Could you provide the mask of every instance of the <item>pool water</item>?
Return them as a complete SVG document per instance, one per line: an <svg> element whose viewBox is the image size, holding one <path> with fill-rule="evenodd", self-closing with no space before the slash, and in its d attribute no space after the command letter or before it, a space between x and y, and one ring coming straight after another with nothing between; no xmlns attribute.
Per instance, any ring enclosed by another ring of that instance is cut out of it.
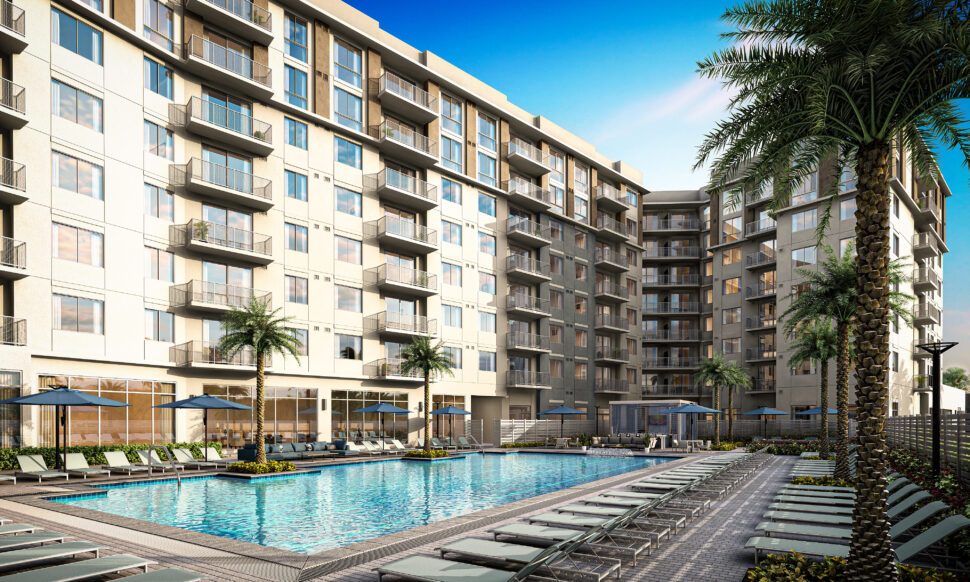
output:
<svg viewBox="0 0 970 582"><path fill-rule="evenodd" d="M576 455L517 453L513 454L470 454L463 459L432 463L401 460L323 467L316 473L257 480L212 477L184 480L180 490L174 481L98 486L107 490L107 495L73 496L54 501L113 514L301 553L313 553L378 537L450 518L662 463L674 459L643 457L599 457Z"/></svg>

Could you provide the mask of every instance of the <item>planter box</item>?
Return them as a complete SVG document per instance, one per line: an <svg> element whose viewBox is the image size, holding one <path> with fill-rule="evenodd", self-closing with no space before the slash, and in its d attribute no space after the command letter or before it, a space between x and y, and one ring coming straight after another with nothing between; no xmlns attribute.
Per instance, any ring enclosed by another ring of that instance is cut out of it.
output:
<svg viewBox="0 0 970 582"><path fill-rule="evenodd" d="M430 458L416 457L402 457L402 460L406 461L429 462L442 461L446 461L464 459L466 455L450 455L445 457Z"/></svg>
<svg viewBox="0 0 970 582"><path fill-rule="evenodd" d="M303 475L317 473L321 472L318 470L294 470L296 471L277 472L273 473L253 474L238 473L226 471L218 472L217 477L226 477L244 479L252 481L253 480L284 477L289 476Z"/></svg>

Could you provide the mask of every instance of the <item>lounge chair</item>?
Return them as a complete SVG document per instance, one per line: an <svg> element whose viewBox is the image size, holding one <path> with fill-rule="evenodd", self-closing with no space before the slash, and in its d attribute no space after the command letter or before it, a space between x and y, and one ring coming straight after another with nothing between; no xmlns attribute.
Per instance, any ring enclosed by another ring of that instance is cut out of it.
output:
<svg viewBox="0 0 970 582"><path fill-rule="evenodd" d="M32 533L42 528L32 525L20 523L11 523L0 526L0 535L15 535L25 533Z"/></svg>
<svg viewBox="0 0 970 582"><path fill-rule="evenodd" d="M496 541L466 538L445 545L438 549L443 559L448 554L479 560L489 560L505 562L511 564L527 564L557 551L557 545L546 548L542 548ZM601 580L618 573L621 564L619 560L590 555L581 555L565 554L557 559L544 564L543 568L548 568L553 572L574 573L584 579L593 580Z"/></svg>
<svg viewBox="0 0 970 582"><path fill-rule="evenodd" d="M847 506L852 507L855 503L855 499L840 498L830 497L832 498L812 496L796 495L777 494L773 500L777 502L808 503L820 505L839 506Z"/></svg>
<svg viewBox="0 0 970 582"><path fill-rule="evenodd" d="M855 493L855 487L849 487L826 486L808 485L801 485L789 484L784 486L784 489L793 490L793 489L811 491L832 492Z"/></svg>
<svg viewBox="0 0 970 582"><path fill-rule="evenodd" d="M430 441L433 448L445 450L448 449L453 449L457 450L457 446L452 446L446 445L440 442L440 440L435 437L431 437Z"/></svg>
<svg viewBox="0 0 970 582"><path fill-rule="evenodd" d="M645 500L655 499L663 497L664 493L657 493L639 492L620 490L622 491L607 491L600 494L602 495L612 497L618 497L631 498Z"/></svg>
<svg viewBox="0 0 970 582"><path fill-rule="evenodd" d="M484 448L479 444L474 444L470 442L467 438L463 436L457 437L457 441L462 448L467 449L478 449L480 450Z"/></svg>
<svg viewBox="0 0 970 582"><path fill-rule="evenodd" d="M145 573L125 577L121 580L128 582L199 582L205 578L198 574L174 568L165 568Z"/></svg>
<svg viewBox="0 0 970 582"><path fill-rule="evenodd" d="M123 451L104 451L104 455L107 462L109 472L113 473L116 472L126 473L129 475L136 473L148 472L149 468L142 465L133 465L128 459L126 455Z"/></svg>
<svg viewBox="0 0 970 582"><path fill-rule="evenodd" d="M83 453L67 453L62 455L64 462L65 469L68 473L82 476L86 479L88 475L93 475L97 476L101 475L110 476L110 471L105 469L90 467Z"/></svg>
<svg viewBox="0 0 970 582"><path fill-rule="evenodd" d="M822 497L829 498L856 499L856 493L848 491L830 491L808 490L797 488L784 487L778 491L778 494L791 495L805 497Z"/></svg>
<svg viewBox="0 0 970 582"><path fill-rule="evenodd" d="M215 469L219 466L213 462L208 462L196 460L190 451L183 448L172 449L172 452L177 462L187 467L194 468L199 470L206 469Z"/></svg>
<svg viewBox="0 0 970 582"><path fill-rule="evenodd" d="M850 525L852 522L851 514L843 514L829 515L796 511L783 511L773 510L763 514L763 518L775 521L792 521L799 522L816 523L832 525Z"/></svg>
<svg viewBox="0 0 970 582"><path fill-rule="evenodd" d="M130 555L120 554L111 556L102 557L12 574L0 577L0 582L60 582L77 580L102 576L119 572L129 569L142 568L147 572L148 566L157 562Z"/></svg>
<svg viewBox="0 0 970 582"><path fill-rule="evenodd" d="M932 497L930 493L921 490L905 498L900 500L894 505L890 506L887 512L887 516L891 519L895 519L903 513L916 505L916 504L931 498Z"/></svg>
<svg viewBox="0 0 970 582"><path fill-rule="evenodd" d="M357 454L378 455L381 453L378 451L374 451L366 447L362 448L359 447L354 443L348 440L345 444L345 451L353 451Z"/></svg>
<svg viewBox="0 0 970 582"><path fill-rule="evenodd" d="M851 538L851 527L836 527L824 525L809 525L769 521L761 523L754 529L765 532L769 537L773 534L783 534L847 540ZM914 527L938 513L948 508L947 504L937 501L925 506L905 519L892 526L890 530L890 537L893 541L905 534Z"/></svg>
<svg viewBox="0 0 970 582"><path fill-rule="evenodd" d="M390 445L396 449L401 452L405 452L407 451L414 450L413 448L407 447L401 443L398 439L391 439Z"/></svg>
<svg viewBox="0 0 970 582"><path fill-rule="evenodd" d="M68 537L60 533L41 531L43 532L26 533L4 537L0 537L0 551L6 551L36 544L40 544L61 542Z"/></svg>
<svg viewBox="0 0 970 582"><path fill-rule="evenodd" d="M164 472L171 469L179 470L184 469L184 465L167 462L161 460L156 451L154 449L147 451L136 451L141 460L141 464L150 468L151 469L160 469Z"/></svg>
<svg viewBox="0 0 970 582"><path fill-rule="evenodd" d="M0 553L0 568L7 568L15 566L24 567L54 559L72 557L80 554L93 553L99 558L99 553L103 546L89 542L79 541L74 541L55 544L45 545Z"/></svg>
<svg viewBox="0 0 970 582"><path fill-rule="evenodd" d="M214 463L221 466L227 466L236 462L238 460L227 459L223 458L217 450L213 447L206 447L205 450L204 460L207 462Z"/></svg>
<svg viewBox="0 0 970 582"><path fill-rule="evenodd" d="M15 485L16 483L16 478L14 475L0 474L0 481L12 481Z"/></svg>
<svg viewBox="0 0 970 582"><path fill-rule="evenodd" d="M36 478L40 483L45 479L58 478L62 477L69 481L69 474L63 472L51 471L41 455L18 455L17 459L20 471L16 472L14 476L27 476Z"/></svg>
<svg viewBox="0 0 970 582"><path fill-rule="evenodd" d="M890 529L890 537L894 539L916 526L937 514L948 509L948 505L940 501L934 501L925 505L905 518L893 525Z"/></svg>
<svg viewBox="0 0 970 582"><path fill-rule="evenodd" d="M910 480L904 477L900 477L891 481L887 486L887 491L891 493L901 486L905 485L910 484Z"/></svg>
<svg viewBox="0 0 970 582"><path fill-rule="evenodd" d="M908 484L890 493L886 503L891 506L896 504L897 502L921 489L916 484Z"/></svg>

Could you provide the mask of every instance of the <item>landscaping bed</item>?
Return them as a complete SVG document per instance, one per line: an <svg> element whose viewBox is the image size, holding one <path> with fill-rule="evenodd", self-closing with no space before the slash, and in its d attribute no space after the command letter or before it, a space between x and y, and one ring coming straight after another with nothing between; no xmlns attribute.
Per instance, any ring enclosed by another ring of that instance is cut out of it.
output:
<svg viewBox="0 0 970 582"><path fill-rule="evenodd" d="M86 446L70 446L65 449L61 448L61 452L72 453L83 453L89 465L106 465L107 461L102 453L112 451L123 451L130 462L137 463L142 462L136 451L146 451L151 448L152 444L134 444L120 445ZM54 447L19 447L0 449L0 471L19 470L16 456L21 455L41 455L48 467L55 467L56 454ZM221 455L222 446L220 442L203 443L199 442L184 442L163 444L170 450L176 448L187 448L197 460L203 458L203 448L207 446L215 448ZM168 461L164 452L157 450L159 457L164 461Z"/></svg>
<svg viewBox="0 0 970 582"><path fill-rule="evenodd" d="M745 582L841 582L846 580L844 558L828 558L822 561L810 559L800 554L770 554L763 559L759 567L749 570L745 577ZM932 569L922 569L906 565L898 565L898 582L956 582L961 579L955 574Z"/></svg>

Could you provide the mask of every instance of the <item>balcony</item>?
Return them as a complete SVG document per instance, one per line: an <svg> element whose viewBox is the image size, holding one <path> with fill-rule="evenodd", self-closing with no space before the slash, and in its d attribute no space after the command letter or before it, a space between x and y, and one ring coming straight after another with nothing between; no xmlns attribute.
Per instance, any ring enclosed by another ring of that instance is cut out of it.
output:
<svg viewBox="0 0 970 582"><path fill-rule="evenodd" d="M626 226L619 221L609 216L603 215L599 215L596 220L597 238L618 241L624 241L629 235Z"/></svg>
<svg viewBox="0 0 970 582"><path fill-rule="evenodd" d="M746 288L745 297L746 300L754 301L774 297L777 292L777 285L774 283L759 282L757 286L749 287Z"/></svg>
<svg viewBox="0 0 970 582"><path fill-rule="evenodd" d="M935 229L935 225L939 224L942 213L941 208L941 199L936 190L930 190L920 194L916 201L919 209L919 211L915 217L916 222L918 226L929 225Z"/></svg>
<svg viewBox="0 0 970 582"><path fill-rule="evenodd" d="M273 93L271 82L272 77L270 68L247 57L193 34L185 45L185 66L197 76L209 82L218 82L239 92L261 100L269 100Z"/></svg>
<svg viewBox="0 0 970 582"><path fill-rule="evenodd" d="M645 249L643 254L644 258L663 260L696 259L701 257L701 248L697 246L683 247L670 247L652 246Z"/></svg>
<svg viewBox="0 0 970 582"><path fill-rule="evenodd" d="M437 321L420 315L406 314L388 311L384 311L370 317L371 322L378 333L385 336L406 336L410 337L421 336L432 336L437 335Z"/></svg>
<svg viewBox="0 0 970 582"><path fill-rule="evenodd" d="M378 359L367 366L372 369L371 376L378 379L390 381L409 383L423 383L423 378L419 372L413 371L405 374L402 370L404 360L399 358Z"/></svg>
<svg viewBox="0 0 970 582"><path fill-rule="evenodd" d="M643 361L643 369L694 369L698 364L699 358L692 356L690 357L645 357Z"/></svg>
<svg viewBox="0 0 970 582"><path fill-rule="evenodd" d="M539 222L517 217L508 218L506 222L508 239L522 245L534 248L539 248L551 244L551 237L550 228L542 226Z"/></svg>
<svg viewBox="0 0 970 582"><path fill-rule="evenodd" d="M700 313L700 302L687 301L689 302L669 302L647 303L643 306L643 314L696 314Z"/></svg>
<svg viewBox="0 0 970 582"><path fill-rule="evenodd" d="M191 341L170 347L170 359L179 367L208 370L217 370L226 371L237 370L241 372L253 373L256 369L256 361L255 352L250 348L246 347L231 355L220 349L216 343L199 341ZM271 359L270 355L265 355L264 363L265 367L271 367Z"/></svg>
<svg viewBox="0 0 970 582"><path fill-rule="evenodd" d="M405 125L390 119L387 119L375 128L380 147L385 154L406 163L429 169L438 162L438 152L437 143L426 136Z"/></svg>
<svg viewBox="0 0 970 582"><path fill-rule="evenodd" d="M25 14L23 9L5 0L0 3L0 50L5 54L17 54L23 51L27 47L28 43L25 34Z"/></svg>
<svg viewBox="0 0 970 582"><path fill-rule="evenodd" d="M437 276L428 272L401 266L383 264L367 271L381 291L413 297L427 297L438 293Z"/></svg>
<svg viewBox="0 0 970 582"><path fill-rule="evenodd" d="M776 389L776 383L774 379L756 378L758 379L753 379L752 386L745 391L749 394L756 393L773 393Z"/></svg>
<svg viewBox="0 0 970 582"><path fill-rule="evenodd" d="M913 340L912 351L913 357L917 359L924 359L931 358L932 354L918 347L920 344L927 343L931 343L935 340L929 339L925 341L920 339Z"/></svg>
<svg viewBox="0 0 970 582"><path fill-rule="evenodd" d="M206 22L210 22L246 39L265 45L269 45L273 39L271 13L265 9L247 0L185 0L185 8L203 17Z"/></svg>
<svg viewBox="0 0 970 582"><path fill-rule="evenodd" d="M550 342L550 337L542 335L522 332L508 332L506 339L506 349L509 351L535 353L548 353L551 351Z"/></svg>
<svg viewBox="0 0 970 582"><path fill-rule="evenodd" d="M745 228L746 236L749 237L757 237L764 236L775 233L777 229L777 223L775 219L771 218L767 218L761 220L747 223Z"/></svg>
<svg viewBox="0 0 970 582"><path fill-rule="evenodd" d="M914 258L919 259L934 257L940 254L934 235L928 232L921 232L915 234L913 238L913 252Z"/></svg>
<svg viewBox="0 0 970 582"><path fill-rule="evenodd" d="M693 218L662 219L650 218L644 217L642 230L645 232L693 232L700 231L702 226L701 222Z"/></svg>
<svg viewBox="0 0 970 582"><path fill-rule="evenodd" d="M773 190L769 189L764 190L764 191L748 193L746 197L746 205L752 206L771 200L773 196Z"/></svg>
<svg viewBox="0 0 970 582"><path fill-rule="evenodd" d="M411 254L427 254L438 250L437 231L411 221L403 219L395 215L388 214L375 222L377 236L383 248L399 250Z"/></svg>
<svg viewBox="0 0 970 582"><path fill-rule="evenodd" d="M507 145L507 155L509 164L515 168L530 175L537 176L545 175L551 171L547 161L547 156L538 148L518 138L512 138Z"/></svg>
<svg viewBox="0 0 970 582"><path fill-rule="evenodd" d="M941 275L935 269L928 267L919 267L914 270L913 285L916 292L936 291L940 291L941 279Z"/></svg>
<svg viewBox="0 0 970 582"><path fill-rule="evenodd" d="M538 283L551 280L549 264L523 255L509 255L506 260L506 274L511 279L531 283Z"/></svg>
<svg viewBox="0 0 970 582"><path fill-rule="evenodd" d="M7 129L19 129L23 127L28 123L28 119L26 115L26 101L24 88L6 79L0 78L0 128Z"/></svg>
<svg viewBox="0 0 970 582"><path fill-rule="evenodd" d="M596 268L616 272L621 272L629 270L630 264L626 255L608 247L595 248L594 259Z"/></svg>
<svg viewBox="0 0 970 582"><path fill-rule="evenodd" d="M777 326L777 318L773 315L771 316L760 316L753 318L746 318L745 330L753 332L764 331L774 331Z"/></svg>
<svg viewBox="0 0 970 582"><path fill-rule="evenodd" d="M776 264L777 257L775 252L767 252L760 251L748 254L745 258L745 269L755 269L772 266Z"/></svg>
<svg viewBox="0 0 970 582"><path fill-rule="evenodd" d="M775 348L771 347L772 348L765 348L747 349L746 354L745 361L749 363L767 362L768 361L774 362L777 358L777 352Z"/></svg>
<svg viewBox="0 0 970 582"><path fill-rule="evenodd" d="M798 194L791 197L788 206L791 207L798 206L816 201L818 198L818 193L814 191Z"/></svg>
<svg viewBox="0 0 970 582"><path fill-rule="evenodd" d="M197 158L191 158L185 166L173 165L169 176L175 184L183 184L188 191L232 204L237 204L261 211L267 210L273 206L271 181L246 172Z"/></svg>
<svg viewBox="0 0 970 582"><path fill-rule="evenodd" d="M0 281L10 281L22 279L27 276L26 255L26 243L6 237L0 237Z"/></svg>
<svg viewBox="0 0 970 582"><path fill-rule="evenodd" d="M188 309L207 312L219 312L224 313L236 308L242 308L248 305L252 298L269 303L271 298L271 293L257 290L251 288L199 280L192 280L186 283L174 285L170 289L170 301L173 306Z"/></svg>
<svg viewBox="0 0 970 582"><path fill-rule="evenodd" d="M618 364L625 364L629 362L629 350L617 348L607 346L603 347L597 346L595 354L595 359L597 363Z"/></svg>
<svg viewBox="0 0 970 582"><path fill-rule="evenodd" d="M13 160L0 157L0 203L13 205L20 204L28 200L28 196L26 190L26 169L24 165Z"/></svg>
<svg viewBox="0 0 970 582"><path fill-rule="evenodd" d="M613 186L603 183L596 185L596 200L599 207L605 210L614 212L625 211L636 207L636 203L635 199L631 201L629 197L623 192Z"/></svg>
<svg viewBox="0 0 970 582"><path fill-rule="evenodd" d="M625 394L630 391L630 386L628 381L615 378L596 378L594 382L594 393L602 393Z"/></svg>
<svg viewBox="0 0 970 582"><path fill-rule="evenodd" d="M390 72L385 72L379 79L378 97L384 110L397 114L422 124L427 124L438 117L438 99L410 82Z"/></svg>
<svg viewBox="0 0 970 582"><path fill-rule="evenodd" d="M383 201L388 201L412 210L426 211L438 206L437 191L436 186L414 177L389 168L386 168L379 173L372 176L378 196Z"/></svg>
<svg viewBox="0 0 970 582"><path fill-rule="evenodd" d="M549 300L521 293L511 294L506 296L506 308L509 315L513 315L518 319L537 319L551 316L551 309Z"/></svg>
<svg viewBox="0 0 970 582"><path fill-rule="evenodd" d="M642 285L650 287L691 287L700 285L700 275L696 274L672 274L661 274L657 275L644 275L642 278Z"/></svg>
<svg viewBox="0 0 970 582"><path fill-rule="evenodd" d="M506 371L506 388L513 388L551 389L551 378L549 373L543 372L538 372L514 370Z"/></svg>
<svg viewBox="0 0 970 582"><path fill-rule="evenodd" d="M914 310L914 323L917 325L938 325L940 322L940 310L934 305L927 303L920 303Z"/></svg>
<svg viewBox="0 0 970 582"><path fill-rule="evenodd" d="M10 316L0 316L0 345L21 346L26 346L26 335L27 331L25 319L21 319Z"/></svg>
<svg viewBox="0 0 970 582"><path fill-rule="evenodd" d="M642 392L644 396L653 397L686 396L699 396L702 392L702 388L693 384L655 384L657 385L644 386Z"/></svg>
<svg viewBox="0 0 970 582"><path fill-rule="evenodd" d="M239 111L231 109L218 103L211 102L193 96L183 108L173 104L173 122L183 125L189 131L196 134L263 157L268 156L274 149L272 141L272 125Z"/></svg>
<svg viewBox="0 0 970 582"><path fill-rule="evenodd" d="M595 324L594 326L596 330L624 333L628 332L630 328L629 320L624 317L613 315L601 314L597 314L595 320Z"/></svg>
<svg viewBox="0 0 970 582"><path fill-rule="evenodd" d="M628 289L624 286L612 281L604 280L596 282L595 291L595 298L600 301L606 301L616 303L624 303L628 301L630 294Z"/></svg>
<svg viewBox="0 0 970 582"><path fill-rule="evenodd" d="M507 181L503 184L503 188L507 193L510 202L518 206L535 211L542 211L547 210L552 207L552 200L549 192L530 182L516 178Z"/></svg>
<svg viewBox="0 0 970 582"><path fill-rule="evenodd" d="M655 329L651 330L643 330L641 339L646 342L660 341L667 342L700 341L700 335L697 330L687 329L682 330L678 329Z"/></svg>
<svg viewBox="0 0 970 582"><path fill-rule="evenodd" d="M192 219L189 223L170 227L172 245L181 246L192 251L260 265L266 265L273 261L272 250L272 240L270 236L199 219Z"/></svg>

